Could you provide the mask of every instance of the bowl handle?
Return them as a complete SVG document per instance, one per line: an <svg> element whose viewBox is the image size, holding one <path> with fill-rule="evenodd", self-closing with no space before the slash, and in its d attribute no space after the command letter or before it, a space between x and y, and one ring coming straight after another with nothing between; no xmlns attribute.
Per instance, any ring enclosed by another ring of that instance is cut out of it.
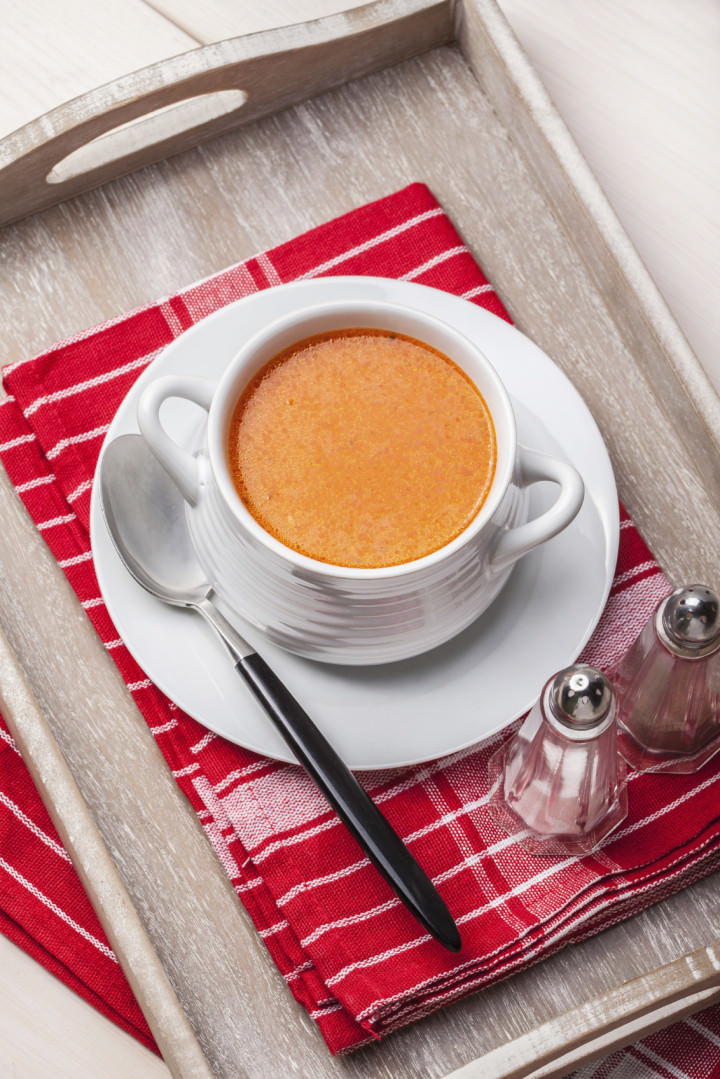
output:
<svg viewBox="0 0 720 1079"><path fill-rule="evenodd" d="M527 487L536 482L551 481L559 485L559 493L554 503L539 516L516 527L503 531L496 542L490 558L490 570L495 571L504 569L534 548L562 531L578 514L584 498L584 484L578 472L569 463L519 445L515 482L519 487Z"/></svg>
<svg viewBox="0 0 720 1079"><path fill-rule="evenodd" d="M140 431L154 455L177 485L186 501L193 505L197 503L200 491L200 475L198 459L183 448L169 436L161 422L160 409L166 400L174 397L189 400L209 411L216 386L215 382L207 379L184 375L169 375L152 381L141 394L138 405L137 416Z"/></svg>

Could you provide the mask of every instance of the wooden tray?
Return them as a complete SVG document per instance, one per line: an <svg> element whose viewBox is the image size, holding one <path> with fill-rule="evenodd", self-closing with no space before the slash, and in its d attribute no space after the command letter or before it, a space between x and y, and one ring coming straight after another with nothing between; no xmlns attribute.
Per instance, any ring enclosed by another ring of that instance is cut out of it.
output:
<svg viewBox="0 0 720 1079"><path fill-rule="evenodd" d="M413 180L424 180L443 204L497 288L516 323L568 373L591 407L610 448L621 496L671 578L720 585L717 550L708 542L720 525L720 404L492 0L389 0L302 26L227 41L154 66L76 100L0 142L0 221L21 220L4 228L5 306L14 300L13 316L4 320L4 363L24 358L77 330L140 305ZM620 925L343 1060L331 1059L317 1032L286 990L113 666L2 472L0 555L0 704L175 1076L276 1077L285 1075L399 1077L562 1075L575 1065L717 998L718 967L712 932L715 880L709 878ZM244 104L218 116L218 99L195 100L194 126L171 106L219 90L244 92ZM160 107L166 111L90 146L88 142Z"/></svg>

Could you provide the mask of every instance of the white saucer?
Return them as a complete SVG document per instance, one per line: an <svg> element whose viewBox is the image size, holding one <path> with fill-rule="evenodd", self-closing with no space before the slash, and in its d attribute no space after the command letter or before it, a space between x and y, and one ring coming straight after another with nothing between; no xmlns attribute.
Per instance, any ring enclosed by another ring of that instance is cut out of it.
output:
<svg viewBox="0 0 720 1079"><path fill-rule="evenodd" d="M521 442L571 461L586 483L586 500L576 520L560 535L523 558L495 603L475 624L451 642L414 659L369 668L327 665L301 659L267 643L256 629L240 627L324 731L349 766L357 770L394 767L434 759L478 742L505 727L531 706L548 677L574 661L591 634L605 605L615 569L619 530L616 485L604 442L585 404L565 376L539 348L506 322L471 303L426 286L377 278L339 277L310 280L272 288L231 304L196 324L164 350L127 394L109 430L107 440L137 430L135 414L138 395L149 379L180 372L218 377L243 340L268 321L301 306L327 299L368 298L392 301L430 310L476 340L499 372L513 399ZM136 585L122 565L107 532L95 483L91 503L91 543L101 591L115 626L138 663L168 697L212 732L260 753L289 762L293 758L234 670L224 650L198 616L162 604ZM163 418L173 437L188 444L196 437L205 414L187 402L171 401ZM545 502L544 484L531 491L531 505Z"/></svg>

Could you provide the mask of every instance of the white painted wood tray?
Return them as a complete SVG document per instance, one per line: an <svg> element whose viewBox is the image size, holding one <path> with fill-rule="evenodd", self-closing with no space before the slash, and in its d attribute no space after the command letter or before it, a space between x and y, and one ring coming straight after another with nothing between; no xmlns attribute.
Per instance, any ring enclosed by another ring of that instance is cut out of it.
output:
<svg viewBox="0 0 720 1079"><path fill-rule="evenodd" d="M516 323L560 364L589 403L609 446L622 498L669 575L676 581L702 580L719 587L720 404L492 0L388 0L313 23L222 42L155 65L76 100L0 141L0 209L7 280L1 298L16 305L4 329L4 363L35 353L63 336L156 298L413 180L424 180L443 204L498 290ZM717 998L718 967L712 928L716 881L708 879L619 926L344 1060L332 1059L275 971L115 670L4 475L0 474L0 704L98 911L174 1076L323 1077L560 1076L576 1064Z"/></svg>

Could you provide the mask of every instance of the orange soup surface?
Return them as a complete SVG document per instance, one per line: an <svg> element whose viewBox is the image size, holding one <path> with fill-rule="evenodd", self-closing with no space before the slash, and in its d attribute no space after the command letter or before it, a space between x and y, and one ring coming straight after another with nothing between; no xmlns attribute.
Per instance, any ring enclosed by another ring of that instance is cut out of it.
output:
<svg viewBox="0 0 720 1079"><path fill-rule="evenodd" d="M235 408L229 432L228 458L234 485L250 513L267 532L289 547L312 558L345 567L380 568L416 560L449 543L473 520L487 497L495 472L497 452L494 427L486 402L470 379L446 356L418 340L382 331L361 329L322 334L296 344L271 360L244 390Z"/></svg>

